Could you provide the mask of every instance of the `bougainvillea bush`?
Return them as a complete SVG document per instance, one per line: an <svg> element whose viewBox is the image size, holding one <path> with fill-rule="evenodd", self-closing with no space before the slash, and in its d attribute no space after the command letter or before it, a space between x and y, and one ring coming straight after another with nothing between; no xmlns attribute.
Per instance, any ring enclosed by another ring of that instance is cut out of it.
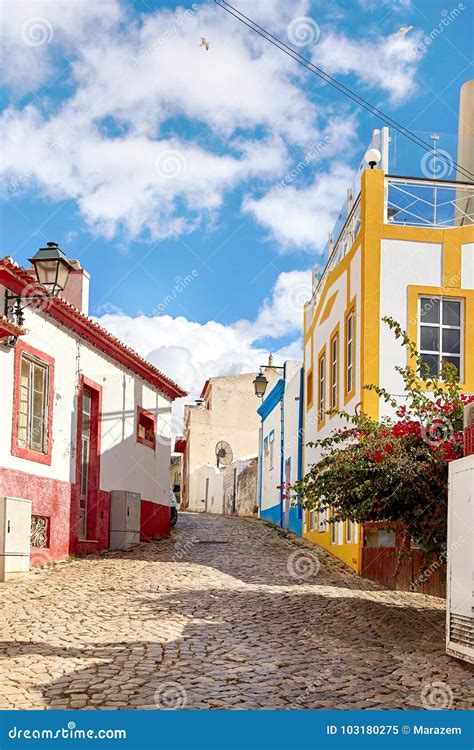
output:
<svg viewBox="0 0 474 750"><path fill-rule="evenodd" d="M463 408L474 399L461 393L456 368L450 364L443 366L440 378L432 376L406 332L392 318L383 318L409 354L407 367L396 367L404 382L404 397L396 399L383 388L367 385L367 389L376 392L381 399L392 407L395 416L377 421L363 414L351 415L345 412L339 412L347 422L346 426L335 431L330 437L308 444L321 449L322 457L294 488L305 509L322 510L331 507L331 522L349 519L359 522L383 521L387 524L395 524L418 544L426 561L445 552L447 535L448 462L463 456Z"/></svg>

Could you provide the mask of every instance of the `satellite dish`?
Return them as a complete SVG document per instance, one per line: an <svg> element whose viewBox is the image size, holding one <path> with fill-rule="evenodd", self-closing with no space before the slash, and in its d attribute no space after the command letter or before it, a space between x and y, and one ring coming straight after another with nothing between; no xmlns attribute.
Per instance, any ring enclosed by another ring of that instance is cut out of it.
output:
<svg viewBox="0 0 474 750"><path fill-rule="evenodd" d="M233 453L231 448L228 442L224 441L219 441L216 445L215 451L217 460L217 468L222 465L223 466L227 466L231 464L233 459Z"/></svg>

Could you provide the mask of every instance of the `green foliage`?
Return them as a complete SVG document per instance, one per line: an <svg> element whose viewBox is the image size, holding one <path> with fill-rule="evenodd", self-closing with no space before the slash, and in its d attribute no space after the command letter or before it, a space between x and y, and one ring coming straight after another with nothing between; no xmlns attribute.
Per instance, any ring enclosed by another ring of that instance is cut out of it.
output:
<svg viewBox="0 0 474 750"><path fill-rule="evenodd" d="M304 509L323 510L331 508L330 523L348 519L359 522L380 521L397 525L418 542L426 559L443 553L446 545L448 461L462 456L463 444L462 437L463 407L473 399L461 393L456 368L450 364L444 365L440 379L430 375L414 344L396 321L383 318L407 352L407 366L396 366L404 385L404 399L396 398L384 389L374 385L364 385L394 410L394 417L377 421L364 414L337 413L346 421L346 426L334 431L329 437L307 444L316 448L321 457L292 489L302 500Z"/></svg>

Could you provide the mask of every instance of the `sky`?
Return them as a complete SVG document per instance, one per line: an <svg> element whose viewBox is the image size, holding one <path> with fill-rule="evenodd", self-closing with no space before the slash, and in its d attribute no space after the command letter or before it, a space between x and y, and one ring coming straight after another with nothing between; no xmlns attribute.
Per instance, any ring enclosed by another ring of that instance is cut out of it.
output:
<svg viewBox="0 0 474 750"><path fill-rule="evenodd" d="M324 267L326 242L374 130L383 124L269 44L213 2L161 2L157 0L2 0L1 131L1 252L22 264L48 241L54 241L91 273L91 315L197 397L207 377L255 370L273 351L276 362L302 357L302 307L310 295L312 269ZM424 138L439 133L438 146L455 158L460 86L473 77L474 1L413 0L234 0L235 6L281 40ZM430 176L423 152L392 132L390 172ZM182 404L177 405L175 430L179 432ZM199 45L203 36L209 41L209 49ZM398 30L413 26L405 35Z"/></svg>

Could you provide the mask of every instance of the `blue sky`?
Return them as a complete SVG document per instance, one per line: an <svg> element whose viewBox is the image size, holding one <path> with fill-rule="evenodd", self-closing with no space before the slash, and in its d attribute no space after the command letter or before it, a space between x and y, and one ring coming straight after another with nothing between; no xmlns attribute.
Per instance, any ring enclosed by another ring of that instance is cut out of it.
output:
<svg viewBox="0 0 474 750"><path fill-rule="evenodd" d="M308 294L311 267L322 265L325 240L337 216L356 167L379 122L267 44L213 3L89 1L3 0L2 130L6 154L2 162L2 251L22 263L48 240L57 241L91 273L91 314L192 391L197 392L205 377L257 367L270 348L279 358L300 356L302 305ZM459 88L472 76L473 0L450 4L442 0L348 0L312 2L305 0L235 0L235 5L294 48L416 132L442 134L439 146L455 157ZM392 142L391 172L420 175L422 152L398 138ZM308 164L282 189L280 183L302 159ZM210 40L209 52L199 46L201 35ZM405 36L398 32L401 26L414 26Z"/></svg>

